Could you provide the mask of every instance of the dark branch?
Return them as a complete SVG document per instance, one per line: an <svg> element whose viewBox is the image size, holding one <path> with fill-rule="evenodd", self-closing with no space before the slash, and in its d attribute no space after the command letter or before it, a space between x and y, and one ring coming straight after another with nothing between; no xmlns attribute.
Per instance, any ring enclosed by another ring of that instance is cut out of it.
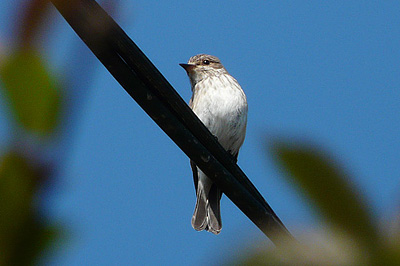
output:
<svg viewBox="0 0 400 266"><path fill-rule="evenodd" d="M158 125L182 150L190 158L212 179L216 182L219 187L275 244L283 240L295 240L262 196L238 166L232 156L228 153L222 147L158 70L135 44L105 11L93 0L75 0L71 1L51 0L69 24L114 77L129 94Z"/></svg>

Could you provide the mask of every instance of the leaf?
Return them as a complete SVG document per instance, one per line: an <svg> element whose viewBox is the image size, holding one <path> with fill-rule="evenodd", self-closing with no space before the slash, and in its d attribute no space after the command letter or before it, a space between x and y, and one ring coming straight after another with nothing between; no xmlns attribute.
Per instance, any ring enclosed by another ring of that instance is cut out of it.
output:
<svg viewBox="0 0 400 266"><path fill-rule="evenodd" d="M314 231L301 236L298 243L292 242L288 243L283 239L287 244L276 248L271 246L267 246L264 242L253 242L241 252L237 252L226 265L244 265L248 266L257 265L371 265L368 256L366 256L355 242L347 236L334 231L325 232L323 231Z"/></svg>
<svg viewBox="0 0 400 266"><path fill-rule="evenodd" d="M35 264L38 260L44 253L48 247L56 242L60 237L62 231L60 227L54 226L50 226L46 225L43 221L36 218L36 216L31 216L26 222L25 226L21 227L21 234L19 235L17 248L15 250L10 259L10 265L30 265Z"/></svg>
<svg viewBox="0 0 400 266"><path fill-rule="evenodd" d="M375 226L370 212L365 200L355 187L349 183L352 179L341 169L336 165L330 157L312 147L305 145L299 145L295 146L287 143L275 143L273 149L273 153L285 172L289 174L292 179L298 186L301 192L312 202L328 223L341 230L358 240L360 244L371 248L376 245L379 239L377 230Z"/></svg>
<svg viewBox="0 0 400 266"><path fill-rule="evenodd" d="M47 226L44 219L39 216L34 203L39 189L40 181L45 180L44 174L42 174L47 172L32 166L25 157L18 155L20 154L10 152L3 156L0 161L0 194L1 198L0 203L0 265L30 265L37 258L58 234L58 230L53 227Z"/></svg>
<svg viewBox="0 0 400 266"><path fill-rule="evenodd" d="M0 70L0 77L4 83L5 94L9 101L12 112L19 123L28 130L32 131L41 135L45 135L51 133L57 125L60 112L60 92L58 89L56 80L50 74L37 52L32 49L21 49L12 54L4 64Z"/></svg>

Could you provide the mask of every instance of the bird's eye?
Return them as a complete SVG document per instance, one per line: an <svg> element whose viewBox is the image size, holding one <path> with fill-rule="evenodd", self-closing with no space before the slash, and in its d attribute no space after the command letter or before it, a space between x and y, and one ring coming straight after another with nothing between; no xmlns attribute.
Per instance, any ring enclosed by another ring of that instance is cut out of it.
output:
<svg viewBox="0 0 400 266"><path fill-rule="evenodd" d="M208 60L203 60L203 64L205 65L209 65L210 63L210 61Z"/></svg>

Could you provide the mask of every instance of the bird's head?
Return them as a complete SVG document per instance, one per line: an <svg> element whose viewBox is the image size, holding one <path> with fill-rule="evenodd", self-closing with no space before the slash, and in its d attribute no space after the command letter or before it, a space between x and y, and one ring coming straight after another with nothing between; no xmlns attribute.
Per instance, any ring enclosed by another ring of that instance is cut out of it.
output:
<svg viewBox="0 0 400 266"><path fill-rule="evenodd" d="M187 64L180 64L186 71L189 77L192 84L193 85L205 78L210 77L214 75L216 76L227 73L226 69L225 69L218 58L214 56L205 54L200 54L194 56L190 58Z"/></svg>

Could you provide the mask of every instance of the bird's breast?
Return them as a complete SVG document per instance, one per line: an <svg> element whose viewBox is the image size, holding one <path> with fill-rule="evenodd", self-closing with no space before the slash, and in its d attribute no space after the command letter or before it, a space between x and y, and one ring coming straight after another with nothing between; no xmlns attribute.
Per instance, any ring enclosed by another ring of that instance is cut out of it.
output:
<svg viewBox="0 0 400 266"><path fill-rule="evenodd" d="M225 149L238 151L244 140L247 120L247 104L246 97L240 86L234 78L228 75L221 75L221 76L204 79L194 87L194 94L192 100L192 109L209 130L214 134Z"/></svg>

